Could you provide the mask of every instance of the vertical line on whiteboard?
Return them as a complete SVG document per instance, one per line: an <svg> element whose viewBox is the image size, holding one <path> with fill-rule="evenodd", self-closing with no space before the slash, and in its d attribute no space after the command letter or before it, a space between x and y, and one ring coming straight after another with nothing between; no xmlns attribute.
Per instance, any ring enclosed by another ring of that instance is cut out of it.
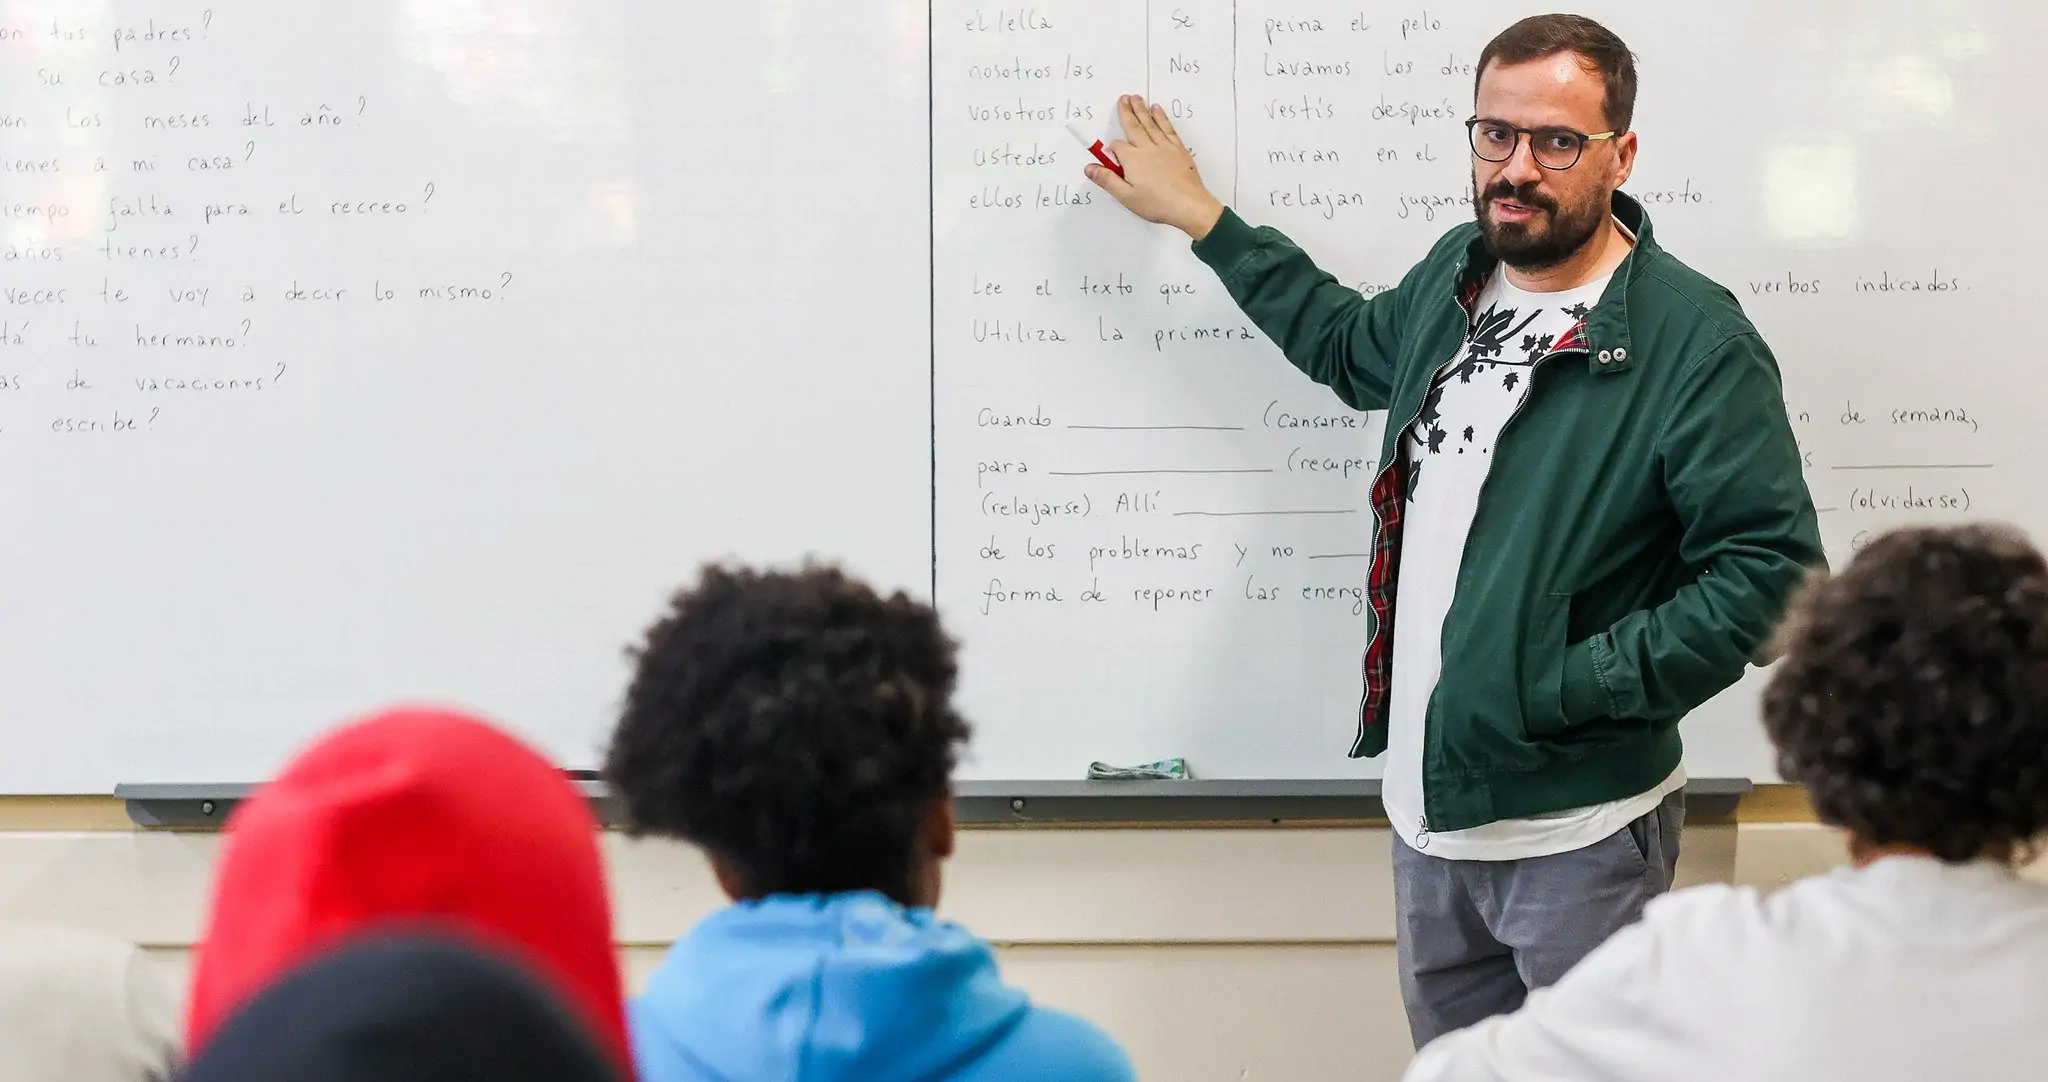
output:
<svg viewBox="0 0 2048 1082"><path fill-rule="evenodd" d="M937 549L938 461L936 414L937 361L936 356L936 263L935 36L937 0L927 5L927 155L928 211L928 321L929 347L928 418L930 461L930 513L929 524L931 603L937 607L938 553Z"/></svg>

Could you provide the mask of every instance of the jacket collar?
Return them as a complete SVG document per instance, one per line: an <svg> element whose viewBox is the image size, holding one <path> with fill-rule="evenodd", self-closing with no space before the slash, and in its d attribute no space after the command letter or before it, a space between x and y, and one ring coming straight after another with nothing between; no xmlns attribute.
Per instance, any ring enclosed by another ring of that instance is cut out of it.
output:
<svg viewBox="0 0 2048 1082"><path fill-rule="evenodd" d="M1646 255L1659 250L1653 235L1652 223L1642 205L1624 192L1614 192L1611 213L1634 235L1635 245L1615 271L1593 313L1566 335L1554 353L1585 352L1589 371L1598 376L1630 370L1637 360L1630 336L1628 313L1629 288ZM1457 297L1467 309L1494 271L1498 263L1487 249L1483 237L1475 233L1459 263Z"/></svg>

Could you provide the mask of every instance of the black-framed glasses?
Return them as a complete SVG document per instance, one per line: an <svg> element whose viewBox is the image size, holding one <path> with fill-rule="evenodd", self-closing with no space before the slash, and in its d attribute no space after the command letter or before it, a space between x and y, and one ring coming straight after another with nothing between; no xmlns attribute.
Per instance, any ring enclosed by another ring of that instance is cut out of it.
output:
<svg viewBox="0 0 2048 1082"><path fill-rule="evenodd" d="M1466 122L1472 150L1482 160L1497 163L1509 161L1524 134L1530 137L1532 156L1539 166L1556 171L1568 170L1577 163L1588 143L1611 139L1623 133L1612 131L1588 134L1564 127L1522 128L1502 121L1473 117Z"/></svg>

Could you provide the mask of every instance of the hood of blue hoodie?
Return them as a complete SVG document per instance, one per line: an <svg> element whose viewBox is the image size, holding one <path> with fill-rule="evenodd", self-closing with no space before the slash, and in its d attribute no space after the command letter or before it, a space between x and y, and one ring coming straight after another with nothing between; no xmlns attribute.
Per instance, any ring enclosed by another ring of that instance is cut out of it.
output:
<svg viewBox="0 0 2048 1082"><path fill-rule="evenodd" d="M781 896L738 904L711 916L676 945L631 1008L636 1055L646 1082L758 1082L769 1079L814 1082L885 1078L905 1082L950 1077L991 1052L1032 1009L1025 993L1002 984L991 948L971 933L924 910L903 907L874 892L822 896Z"/></svg>

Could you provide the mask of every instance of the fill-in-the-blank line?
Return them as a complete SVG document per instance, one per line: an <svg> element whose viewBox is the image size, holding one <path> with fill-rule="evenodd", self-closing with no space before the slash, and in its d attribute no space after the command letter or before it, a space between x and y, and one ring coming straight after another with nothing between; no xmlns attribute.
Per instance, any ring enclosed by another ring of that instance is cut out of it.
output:
<svg viewBox="0 0 2048 1082"><path fill-rule="evenodd" d="M1110 431L1204 431L1237 432L1246 431L1242 426L1176 425L1066 425L1071 430Z"/></svg>
<svg viewBox="0 0 2048 1082"><path fill-rule="evenodd" d="M1250 469L1139 469L1083 471L1048 471L1049 476L1073 477L1151 475L1219 475L1242 474L1270 474L1276 471L1270 468Z"/></svg>
<svg viewBox="0 0 2048 1082"><path fill-rule="evenodd" d="M1986 463L1938 464L1853 464L1831 465L1830 470L1857 471L1901 471L1924 470L1970 470L1995 468L1995 464Z"/></svg>
<svg viewBox="0 0 2048 1082"><path fill-rule="evenodd" d="M1355 509L1335 509L1333 510L1293 510L1237 511L1222 512L1214 511L1182 511L1173 513L1173 517L1265 517L1310 516L1355 514L1359 512Z"/></svg>
<svg viewBox="0 0 2048 1082"><path fill-rule="evenodd" d="M1331 554L1311 554L1306 559L1317 560L1361 559L1370 558L1371 553L1335 553Z"/></svg>
<svg viewBox="0 0 2048 1082"><path fill-rule="evenodd" d="M1823 514L1832 513L1838 511L1838 508L1832 507L1816 508L1816 514Z"/></svg>

